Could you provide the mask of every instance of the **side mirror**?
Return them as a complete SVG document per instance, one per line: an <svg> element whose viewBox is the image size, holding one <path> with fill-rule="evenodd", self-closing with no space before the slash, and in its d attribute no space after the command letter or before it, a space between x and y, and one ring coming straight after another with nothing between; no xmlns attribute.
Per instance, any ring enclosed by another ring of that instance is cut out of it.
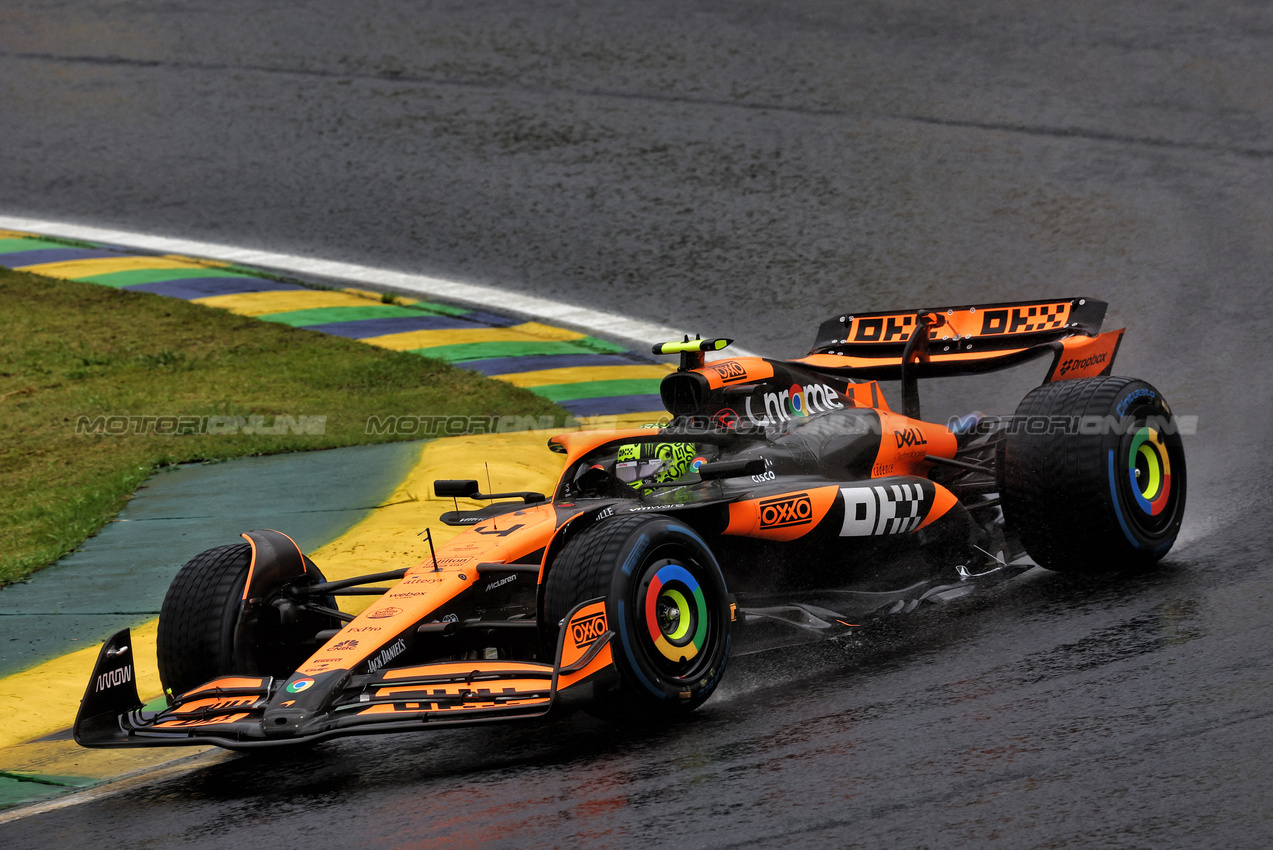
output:
<svg viewBox="0 0 1273 850"><path fill-rule="evenodd" d="M750 458L752 459L721 461L704 464L698 470L699 475L702 480L712 480L762 474L766 471L766 466L763 458Z"/></svg>
<svg viewBox="0 0 1273 850"><path fill-rule="evenodd" d="M436 497L467 498L472 497L479 493L479 483L475 480L461 480L439 479L434 481L434 492Z"/></svg>

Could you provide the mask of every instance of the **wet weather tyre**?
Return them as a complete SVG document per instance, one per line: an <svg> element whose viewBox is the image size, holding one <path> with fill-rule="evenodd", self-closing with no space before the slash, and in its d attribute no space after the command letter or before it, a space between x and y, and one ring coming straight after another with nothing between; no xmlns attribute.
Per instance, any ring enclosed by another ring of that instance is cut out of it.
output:
<svg viewBox="0 0 1273 850"><path fill-rule="evenodd" d="M233 674L284 677L294 671L318 645L314 637L320 629L339 626L338 620L304 611L284 625L278 608L263 605L246 630L239 627L242 599L252 557L252 547L247 542L216 547L194 557L180 569L169 588L161 608L157 638L157 661L163 687L177 695L219 676ZM322 573L306 558L305 583L323 582ZM322 601L335 608L330 596ZM236 647L236 632L242 645Z"/></svg>
<svg viewBox="0 0 1273 850"><path fill-rule="evenodd" d="M1143 381L1124 377L1098 377L1047 383L1030 392L1021 403L1001 453L998 473L1005 523L1017 534L1029 555L1040 565L1052 570L1093 574L1151 567L1168 552L1178 535L1185 506L1186 468L1182 442L1169 406L1158 389Z"/></svg>
<svg viewBox="0 0 1273 850"><path fill-rule="evenodd" d="M703 703L718 686L726 665L730 644L731 607L720 567L705 541L690 526L669 517L631 514L602 522L584 531L567 543L548 574L544 604L545 622L556 625L580 602L604 596L609 627L615 634L611 649L619 672L619 688L598 698L587 710L608 720L629 721L687 713Z"/></svg>

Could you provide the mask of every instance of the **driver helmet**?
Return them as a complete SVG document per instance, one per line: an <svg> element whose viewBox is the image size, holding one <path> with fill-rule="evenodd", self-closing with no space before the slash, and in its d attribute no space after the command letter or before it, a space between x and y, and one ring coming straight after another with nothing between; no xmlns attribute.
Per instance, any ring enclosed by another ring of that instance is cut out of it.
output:
<svg viewBox="0 0 1273 850"><path fill-rule="evenodd" d="M694 443L680 442L659 442L622 444L617 450L615 476L636 489L655 483L675 482L697 468L697 451Z"/></svg>

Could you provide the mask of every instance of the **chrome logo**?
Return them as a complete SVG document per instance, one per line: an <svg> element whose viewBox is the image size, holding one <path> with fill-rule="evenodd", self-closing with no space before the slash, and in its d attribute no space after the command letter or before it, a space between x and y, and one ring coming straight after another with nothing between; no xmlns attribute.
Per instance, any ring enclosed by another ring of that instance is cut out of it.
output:
<svg viewBox="0 0 1273 850"><path fill-rule="evenodd" d="M667 564L658 570L647 589L644 602L645 620L649 636L658 652L672 662L680 663L691 660L698 655L705 643L708 623L708 614L705 598L699 582L682 566L675 564Z"/></svg>
<svg viewBox="0 0 1273 850"><path fill-rule="evenodd" d="M1133 436L1128 456L1128 466L1131 490L1141 510L1152 516L1158 516L1165 508L1171 492L1171 471L1168 451L1156 430L1144 426Z"/></svg>
<svg viewBox="0 0 1273 850"><path fill-rule="evenodd" d="M286 691L290 693L299 693L305 691L315 684L315 680L311 678L304 678L291 682L286 685Z"/></svg>
<svg viewBox="0 0 1273 850"><path fill-rule="evenodd" d="M789 412L794 416L798 416L803 417L808 415L808 407L806 402L805 391L799 384L793 384L789 390L788 401Z"/></svg>

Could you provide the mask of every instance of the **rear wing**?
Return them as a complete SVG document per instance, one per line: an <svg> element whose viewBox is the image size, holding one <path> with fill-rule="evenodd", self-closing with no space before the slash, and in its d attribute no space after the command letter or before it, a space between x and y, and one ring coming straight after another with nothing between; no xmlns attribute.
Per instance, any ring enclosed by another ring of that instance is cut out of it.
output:
<svg viewBox="0 0 1273 850"><path fill-rule="evenodd" d="M866 379L900 379L904 361L913 366L917 377L934 377L994 371L1051 353L1055 360L1046 380L1108 373L1122 329L1101 335L1100 330L1108 304L1090 297L1041 301L1027 301L917 310L845 314L822 323L809 357L801 362L812 362L821 367L840 367ZM1089 365L1065 364L1066 353L1076 353L1082 348L1085 360L1095 358ZM1091 345L1100 339L1100 352ZM834 360L824 359L819 355L832 355ZM922 325L927 333L916 333ZM1092 373L1092 366L1103 367Z"/></svg>
<svg viewBox="0 0 1273 850"><path fill-rule="evenodd" d="M823 322L809 356L798 361L826 371L866 380L902 380L909 409L916 379L975 374L998 370L1051 354L1052 363L1044 382L1109 374L1124 330L1099 332L1108 304L1097 299L1077 297L870 313L847 313Z"/></svg>

